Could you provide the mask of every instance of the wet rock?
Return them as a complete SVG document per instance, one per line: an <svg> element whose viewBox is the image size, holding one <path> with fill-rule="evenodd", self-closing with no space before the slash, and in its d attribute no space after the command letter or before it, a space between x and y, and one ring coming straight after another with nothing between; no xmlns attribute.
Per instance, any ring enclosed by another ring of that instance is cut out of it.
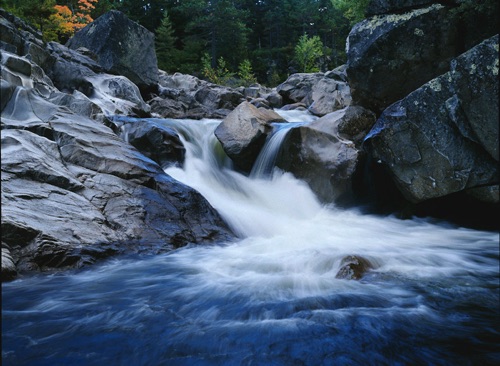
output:
<svg viewBox="0 0 500 366"><path fill-rule="evenodd" d="M354 255L350 255L343 258L340 263L340 268L336 275L336 279L358 280L362 278L365 274L369 270L375 267L366 259L360 256Z"/></svg>
<svg viewBox="0 0 500 366"><path fill-rule="evenodd" d="M292 128L283 141L276 163L279 168L292 173L298 178L306 181L321 201L329 203L343 199L351 199L353 194L353 177L362 159L363 154L352 140L359 141L375 122L375 115L361 107L348 107L331 113L308 124Z"/></svg>
<svg viewBox="0 0 500 366"><path fill-rule="evenodd" d="M233 161L238 168L245 172L249 172L266 140L267 136L272 130L271 122L283 122L284 120L281 116L271 110L257 108L248 102L243 102L224 119L215 130L215 135L221 143L223 148L226 153Z"/></svg>
<svg viewBox="0 0 500 366"><path fill-rule="evenodd" d="M160 165L163 170L172 165L182 166L186 151L176 131L162 124L157 123L153 120L143 120L128 118L125 119L117 117L113 122L119 126L121 136L132 145L147 157L151 159Z"/></svg>
<svg viewBox="0 0 500 366"><path fill-rule="evenodd" d="M10 252L10 248L7 244L2 241L1 256L1 281L8 281L13 279L17 277L17 270Z"/></svg>

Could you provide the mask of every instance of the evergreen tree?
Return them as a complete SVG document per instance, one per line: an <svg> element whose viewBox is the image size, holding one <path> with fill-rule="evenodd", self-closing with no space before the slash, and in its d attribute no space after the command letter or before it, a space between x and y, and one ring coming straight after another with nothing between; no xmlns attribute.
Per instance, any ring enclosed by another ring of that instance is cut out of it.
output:
<svg viewBox="0 0 500 366"><path fill-rule="evenodd" d="M177 51L175 47L175 42L176 40L168 12L169 11L165 10L163 16L161 24L156 32L155 42L156 52L158 64L159 69L169 72L176 70L177 55Z"/></svg>

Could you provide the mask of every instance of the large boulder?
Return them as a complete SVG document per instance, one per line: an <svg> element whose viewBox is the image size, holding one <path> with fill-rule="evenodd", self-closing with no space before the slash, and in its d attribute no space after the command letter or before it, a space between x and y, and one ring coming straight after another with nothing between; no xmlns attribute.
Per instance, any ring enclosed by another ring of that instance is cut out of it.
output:
<svg viewBox="0 0 500 366"><path fill-rule="evenodd" d="M280 122L285 121L282 117L272 110L264 109L260 109L247 102L243 102L226 117L215 130L215 134L227 155L232 159L237 169L239 169L245 172L249 172L253 165L268 136L273 131L272 122Z"/></svg>
<svg viewBox="0 0 500 366"><path fill-rule="evenodd" d="M492 17L489 8L479 6L475 7L467 7L467 3L457 7L452 1L450 5L434 4L426 7L414 9L401 13L400 10L408 10L389 7L394 13L373 16L364 20L353 27L347 39L347 74L352 96L353 104L361 105L379 113L391 104L401 99L425 83L449 70L449 61L489 37L497 33L499 25L498 17ZM498 1L494 5L498 11Z"/></svg>
<svg viewBox="0 0 500 366"><path fill-rule="evenodd" d="M364 146L370 154L389 170L398 188L410 202L420 202L462 191L470 191L484 201L498 202L498 173L499 99L498 84L499 44L497 35L473 48L451 62L451 71L430 81L403 99L395 103L385 110L365 140Z"/></svg>
<svg viewBox="0 0 500 366"><path fill-rule="evenodd" d="M66 44L70 48L75 50L81 47L87 48L96 55L98 63L109 73L126 76L142 90L155 90L158 82L158 72L157 61L154 44L154 34L137 23L130 20L121 12L113 10L106 13L76 33Z"/></svg>
<svg viewBox="0 0 500 366"><path fill-rule="evenodd" d="M290 129L282 144L281 149L276 161L276 166L284 170L292 173L298 178L308 183L311 188L322 202L328 203L341 201L345 202L353 200L353 182L354 176L363 158L363 153L359 147L359 141L369 130L375 122L375 114L361 107L350 106L327 115L312 122Z"/></svg>

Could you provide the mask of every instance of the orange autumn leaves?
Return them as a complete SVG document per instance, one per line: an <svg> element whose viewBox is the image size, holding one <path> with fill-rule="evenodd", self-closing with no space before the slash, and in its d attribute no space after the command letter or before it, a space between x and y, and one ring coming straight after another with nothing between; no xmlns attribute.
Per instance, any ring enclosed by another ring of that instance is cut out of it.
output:
<svg viewBox="0 0 500 366"><path fill-rule="evenodd" d="M93 21L93 20L90 14L98 0L78 0L77 4L73 5L72 4L64 5L56 5L54 6L56 13L50 16L49 20L54 27L60 38L69 38L77 31Z"/></svg>

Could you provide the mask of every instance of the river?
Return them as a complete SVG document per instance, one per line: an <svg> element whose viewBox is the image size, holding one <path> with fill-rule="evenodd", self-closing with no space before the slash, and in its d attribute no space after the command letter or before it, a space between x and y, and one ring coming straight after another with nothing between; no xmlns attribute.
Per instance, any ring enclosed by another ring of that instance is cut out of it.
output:
<svg viewBox="0 0 500 366"><path fill-rule="evenodd" d="M156 120L180 131L187 150L184 166L165 169L168 174L201 192L218 211L238 236L238 241L206 246L189 246L158 256L115 258L83 270L21 278L2 285L2 365L131 365L401 365L498 365L500 360L499 335L499 237L497 232L480 231L420 218L401 220L391 216L368 215L356 209L344 209L320 203L306 184L266 163L280 145L276 140L268 147L260 169L247 177L234 171L213 134L218 120L186 121ZM375 267L358 280L336 279L342 259L350 255L362 256ZM277 111L289 118L307 122L313 117Z"/></svg>

